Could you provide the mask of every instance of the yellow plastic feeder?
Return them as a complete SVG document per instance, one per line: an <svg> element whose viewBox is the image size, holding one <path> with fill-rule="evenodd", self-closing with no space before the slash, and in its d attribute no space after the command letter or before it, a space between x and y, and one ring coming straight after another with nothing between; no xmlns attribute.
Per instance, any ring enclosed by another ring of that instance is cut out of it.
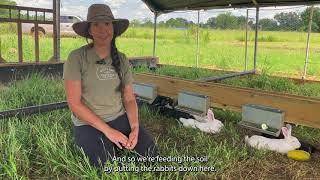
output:
<svg viewBox="0 0 320 180"><path fill-rule="evenodd" d="M302 150L291 150L293 151L289 151L287 154L287 157L294 160L301 161L308 161L311 157L310 153L307 152Z"/></svg>

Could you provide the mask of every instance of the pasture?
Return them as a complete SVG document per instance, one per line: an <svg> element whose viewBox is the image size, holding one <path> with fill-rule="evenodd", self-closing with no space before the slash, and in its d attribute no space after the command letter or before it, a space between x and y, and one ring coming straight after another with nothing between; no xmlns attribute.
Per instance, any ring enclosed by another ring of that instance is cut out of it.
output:
<svg viewBox="0 0 320 180"><path fill-rule="evenodd" d="M306 32L275 32L259 31L258 46L257 69L271 74L290 76L301 78L304 67L307 36ZM199 58L199 67L240 71L244 70L245 66L245 30L218 30L200 29ZM157 46L156 54L160 59L160 63L165 64L189 66L196 66L196 27L185 29L186 30L166 28L159 28L157 32ZM130 27L117 41L119 50L127 54L127 56L148 56L152 55L153 39L153 28ZM308 77L317 79L320 74L320 37L319 33L312 33L309 52ZM1 50L3 58L11 62L18 62L17 41L17 36L3 30L1 36L2 46ZM76 37L63 37L61 40L61 59L66 60L70 51L87 43L84 38ZM47 61L52 55L53 42L52 37L46 36L40 37L40 57L41 61ZM34 41L31 35L23 35L23 44L24 58L26 62L34 61ZM253 69L254 32L249 30L248 41L248 69Z"/></svg>

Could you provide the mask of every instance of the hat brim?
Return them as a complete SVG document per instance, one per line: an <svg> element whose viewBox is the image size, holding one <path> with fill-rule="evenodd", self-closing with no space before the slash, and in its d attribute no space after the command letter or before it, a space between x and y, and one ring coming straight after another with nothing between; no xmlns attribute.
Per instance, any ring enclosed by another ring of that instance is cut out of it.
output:
<svg viewBox="0 0 320 180"><path fill-rule="evenodd" d="M103 21L106 22L111 22L113 23L114 33L114 37L115 37L120 35L126 31L129 25L129 23L128 19L114 19L110 21ZM81 21L83 22L78 22L73 24L72 27L75 32L76 33L81 36L83 37L92 39L92 36L90 35L88 30L90 21Z"/></svg>

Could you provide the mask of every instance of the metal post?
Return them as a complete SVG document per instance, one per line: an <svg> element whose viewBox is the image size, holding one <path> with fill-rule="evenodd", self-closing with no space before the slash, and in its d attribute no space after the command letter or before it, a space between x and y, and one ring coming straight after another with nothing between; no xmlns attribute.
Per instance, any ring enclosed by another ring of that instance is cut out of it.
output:
<svg viewBox="0 0 320 180"><path fill-rule="evenodd" d="M153 57L155 57L156 45L156 36L157 22L158 13L156 11L154 14L154 30L153 45Z"/></svg>
<svg viewBox="0 0 320 180"><path fill-rule="evenodd" d="M21 20L20 9L18 11L18 17L19 21L17 25L18 37L18 55L19 63L22 63L23 61L23 50L22 35L22 24L20 20Z"/></svg>
<svg viewBox="0 0 320 180"><path fill-rule="evenodd" d="M53 0L53 10L55 14L54 13L53 20L53 34L54 48L53 46L54 52L54 58L58 63L60 60L60 0Z"/></svg>
<svg viewBox="0 0 320 180"><path fill-rule="evenodd" d="M247 57L248 54L248 50L247 52L248 48L248 23L249 9L247 9L246 24L246 28L245 43L245 72L247 69L247 61L248 55Z"/></svg>
<svg viewBox="0 0 320 180"><path fill-rule="evenodd" d="M0 36L0 63L5 63L6 62L2 57L2 51L1 53L2 49L2 41Z"/></svg>
<svg viewBox="0 0 320 180"><path fill-rule="evenodd" d="M57 16L56 14L57 18L56 17L57 24L57 62L60 61L60 0L57 0L57 8L58 6L57 11Z"/></svg>
<svg viewBox="0 0 320 180"><path fill-rule="evenodd" d="M22 23L20 22L18 22L17 26L18 30L17 28L18 32L18 55L19 63L22 63L23 61L23 50L22 35Z"/></svg>
<svg viewBox="0 0 320 180"><path fill-rule="evenodd" d="M2 56L2 39L0 35L0 62L1 64Z"/></svg>
<svg viewBox="0 0 320 180"><path fill-rule="evenodd" d="M257 56L258 40L258 30L259 14L259 7L256 7L256 17L255 32L255 38L254 53L254 69L256 72L256 66Z"/></svg>
<svg viewBox="0 0 320 180"><path fill-rule="evenodd" d="M39 30L38 23L35 23L35 30L34 28L35 35L34 33L35 37L35 57L36 63L39 63Z"/></svg>
<svg viewBox="0 0 320 180"><path fill-rule="evenodd" d="M198 10L197 25L197 44L196 59L196 66L198 69L199 65L199 31L200 21L199 23L200 19L200 10Z"/></svg>
<svg viewBox="0 0 320 180"><path fill-rule="evenodd" d="M2 53L2 39L0 35L0 61L1 63Z"/></svg>
<svg viewBox="0 0 320 180"><path fill-rule="evenodd" d="M312 20L313 16L314 6L312 6L311 9L310 15L309 17L308 32L307 40L306 55L305 59L304 72L302 79L305 79L306 78L307 70L308 61L309 53L309 47L310 37L312 25Z"/></svg>

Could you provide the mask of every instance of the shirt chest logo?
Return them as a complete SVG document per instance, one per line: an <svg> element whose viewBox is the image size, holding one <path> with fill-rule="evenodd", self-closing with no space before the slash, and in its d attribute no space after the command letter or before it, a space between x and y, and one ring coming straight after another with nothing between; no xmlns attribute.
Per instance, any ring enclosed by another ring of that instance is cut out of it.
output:
<svg viewBox="0 0 320 180"><path fill-rule="evenodd" d="M116 73L113 67L109 67L104 65L97 65L96 68L96 73L97 79L102 80L109 80L116 79L117 77Z"/></svg>

